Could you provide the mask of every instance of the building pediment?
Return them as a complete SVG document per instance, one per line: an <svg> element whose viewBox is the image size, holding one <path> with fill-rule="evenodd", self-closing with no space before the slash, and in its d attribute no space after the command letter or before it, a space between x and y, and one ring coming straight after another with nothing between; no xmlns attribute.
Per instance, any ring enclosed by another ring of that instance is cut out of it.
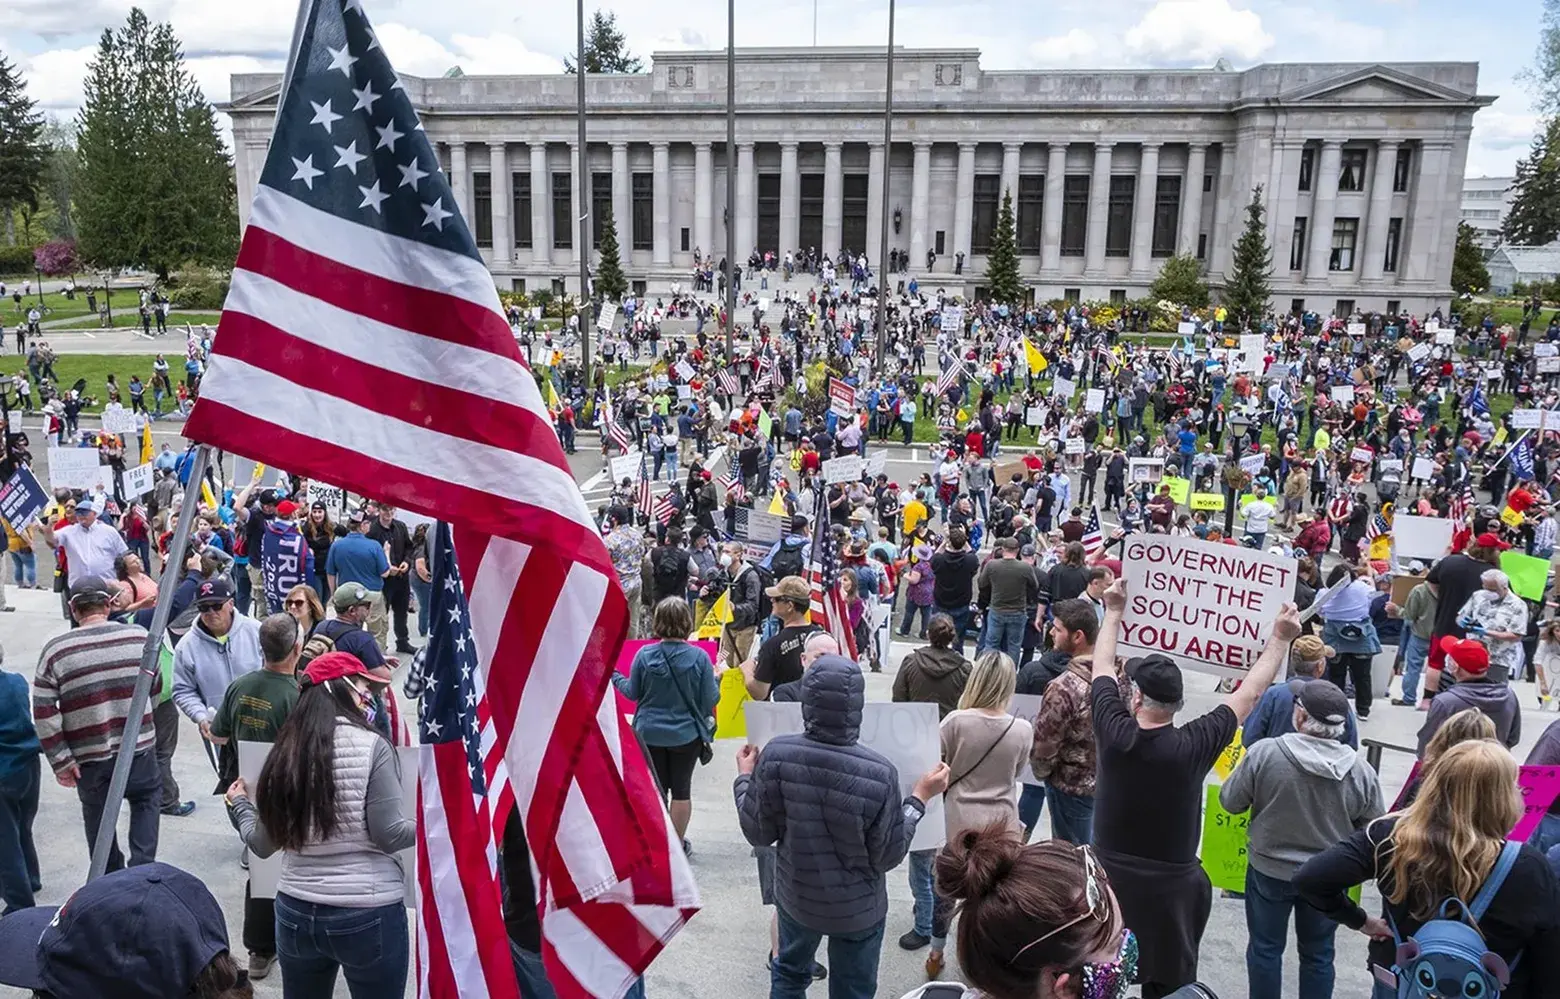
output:
<svg viewBox="0 0 1560 999"><path fill-rule="evenodd" d="M1296 104L1344 104L1467 103L1470 95L1459 93L1427 80L1411 76L1381 65L1374 65L1307 85L1282 94L1277 99L1279 103Z"/></svg>
<svg viewBox="0 0 1560 999"><path fill-rule="evenodd" d="M280 82L246 94L238 98L218 105L217 109L228 113L261 110L275 112L280 92Z"/></svg>

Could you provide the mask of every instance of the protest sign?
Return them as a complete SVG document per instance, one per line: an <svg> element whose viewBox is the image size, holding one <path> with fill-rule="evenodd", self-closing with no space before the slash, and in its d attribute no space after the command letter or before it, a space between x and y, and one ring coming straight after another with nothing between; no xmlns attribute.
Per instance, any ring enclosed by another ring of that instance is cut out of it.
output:
<svg viewBox="0 0 1560 999"><path fill-rule="evenodd" d="M1267 382L1280 382L1287 378L1291 372L1291 365L1286 363L1276 362L1269 366L1262 379Z"/></svg>
<svg viewBox="0 0 1560 999"><path fill-rule="evenodd" d="M1178 334L1184 337L1194 336L1196 329L1196 323L1189 321L1180 321L1177 325L1177 330Z"/></svg>
<svg viewBox="0 0 1560 999"><path fill-rule="evenodd" d="M1191 481L1171 474L1165 474L1160 481L1161 488L1168 487L1170 497L1178 504L1186 504L1190 494Z"/></svg>
<svg viewBox="0 0 1560 999"><path fill-rule="evenodd" d="M1221 511L1225 508L1226 502L1225 496L1220 493L1192 493L1189 499L1189 508L1194 511Z"/></svg>
<svg viewBox="0 0 1560 999"><path fill-rule="evenodd" d="M758 299L757 307L759 314L767 314L770 308L771 300L766 297Z"/></svg>
<svg viewBox="0 0 1560 999"><path fill-rule="evenodd" d="M107 485L111 480L111 470L101 467L98 450L94 448L51 447L46 450L51 490L64 488L90 490L100 485Z"/></svg>
<svg viewBox="0 0 1560 999"><path fill-rule="evenodd" d="M1553 343L1543 342L1533 345L1533 355L1538 358L1556 356L1560 356L1560 346Z"/></svg>
<svg viewBox="0 0 1560 999"><path fill-rule="evenodd" d="M828 388L830 403L830 411L839 416L850 417L855 411L855 388L840 379L831 377L829 381Z"/></svg>
<svg viewBox="0 0 1560 999"><path fill-rule="evenodd" d="M1214 765L1215 771L1222 780L1227 780L1245 754L1242 729L1237 728L1234 737L1216 759Z"/></svg>
<svg viewBox="0 0 1560 999"><path fill-rule="evenodd" d="M1104 389L1092 388L1086 391L1085 402L1085 411L1092 413L1099 413L1103 411L1105 400L1105 393Z"/></svg>
<svg viewBox="0 0 1560 999"><path fill-rule="evenodd" d="M311 507L316 503L322 503L328 511L339 515L345 509L346 493L343 488L316 481L311 481L307 483L306 494L307 501ZM323 565L318 569L323 572Z"/></svg>
<svg viewBox="0 0 1560 999"><path fill-rule="evenodd" d="M1085 442L1082 437L1072 436L1067 439L1065 443L1065 453L1069 455L1076 455L1083 454L1085 450Z"/></svg>
<svg viewBox="0 0 1560 999"><path fill-rule="evenodd" d="M1076 385L1073 380L1062 378L1056 378L1053 383L1052 390L1052 394L1070 400L1076 391Z"/></svg>
<svg viewBox="0 0 1560 999"><path fill-rule="evenodd" d="M679 360L673 369L683 381L689 381L693 379L696 373L692 365L685 360Z"/></svg>
<svg viewBox="0 0 1560 999"><path fill-rule="evenodd" d="M1366 325L1362 322L1349 322L1346 326L1346 331L1349 336L1354 337L1361 337L1365 335L1366 331Z"/></svg>
<svg viewBox="0 0 1560 999"><path fill-rule="evenodd" d="M1350 460L1354 462L1359 462L1367 464L1371 463L1374 458L1374 454L1370 449L1362 447L1353 447L1350 453Z"/></svg>
<svg viewBox="0 0 1560 999"><path fill-rule="evenodd" d="M1389 473L1397 473L1401 474L1403 470L1403 463L1401 459L1387 457L1379 459L1377 465L1380 472L1384 474Z"/></svg>
<svg viewBox="0 0 1560 999"><path fill-rule="evenodd" d="M857 455L848 455L823 462L821 466L825 483L831 484L855 481L860 478L864 468L864 461Z"/></svg>
<svg viewBox="0 0 1560 999"><path fill-rule="evenodd" d="M940 319L940 328L943 333L957 334L962 332L963 326L963 306L949 305L942 308Z"/></svg>
<svg viewBox="0 0 1560 999"><path fill-rule="evenodd" d="M1440 319L1432 317L1427 320L1425 328L1427 332L1435 333L1440 330L1441 326Z"/></svg>
<svg viewBox="0 0 1560 999"><path fill-rule="evenodd" d="M1282 605L1292 599L1295 568L1294 559L1190 538L1133 535L1126 538L1122 559L1128 599L1121 627L1119 655L1126 657L1158 653L1175 658L1183 667L1224 676L1243 677L1261 651Z"/></svg>
<svg viewBox="0 0 1560 999"><path fill-rule="evenodd" d="M132 410L125 410L122 405L117 405L106 406L102 413L102 428L107 433L123 436L132 435L139 431L139 416Z"/></svg>
<svg viewBox="0 0 1560 999"><path fill-rule="evenodd" d="M873 477L886 471L886 462L889 453L885 450L876 450L868 453L864 465L864 472Z"/></svg>
<svg viewBox="0 0 1560 999"><path fill-rule="evenodd" d="M124 495L133 502L152 490L154 478L154 467L150 462L125 471L122 476Z"/></svg>
<svg viewBox="0 0 1560 999"><path fill-rule="evenodd" d="M1330 388L1330 395L1334 403L1345 405L1352 406L1354 401L1354 389L1352 385L1340 386L1335 385Z"/></svg>
<svg viewBox="0 0 1560 999"><path fill-rule="evenodd" d="M918 779L937 765L941 757L939 722L936 704L868 702L862 708L859 744L886 756L898 771L901 794L908 795ZM802 733L803 729L801 705L795 702L778 703L751 701L745 706L748 742L761 750L776 736ZM929 802L910 845L911 850L934 849L945 843L945 824L942 795ZM761 754L758 766L764 765Z"/></svg>
<svg viewBox="0 0 1560 999"><path fill-rule="evenodd" d="M1518 785L1523 798L1524 814L1507 838L1514 841L1525 842L1537 828L1545 814L1560 792L1560 768L1549 766L1524 765L1519 768Z"/></svg>
<svg viewBox="0 0 1560 999"><path fill-rule="evenodd" d="M750 542L771 545L781 540L788 518L756 509L747 512L747 529L746 540Z"/></svg>
<svg viewBox="0 0 1560 999"><path fill-rule="evenodd" d="M1411 474L1411 479L1424 481L1429 479L1435 474L1434 469L1435 463L1432 458L1423 456L1414 456Z"/></svg>
<svg viewBox="0 0 1560 999"><path fill-rule="evenodd" d="M1206 788L1206 801L1202 828L1201 862L1214 887L1236 892L1244 892L1247 866L1249 812L1231 814L1219 803L1219 785L1211 785Z"/></svg>
<svg viewBox="0 0 1560 999"><path fill-rule="evenodd" d="M1522 598L1529 600L1538 601L1542 599L1549 575L1551 563L1549 559L1538 558L1515 551L1503 551L1500 556L1500 567L1509 577L1512 591Z"/></svg>
<svg viewBox="0 0 1560 999"><path fill-rule="evenodd" d="M1129 458L1128 483L1151 483L1159 481L1163 475L1163 459L1153 458Z"/></svg>
<svg viewBox="0 0 1560 999"><path fill-rule="evenodd" d="M1536 358L1536 372L1540 374L1547 374L1560 373L1560 356Z"/></svg>
<svg viewBox="0 0 1560 999"><path fill-rule="evenodd" d="M681 383L676 386L676 392L678 400L688 400L692 398L692 387L685 383Z"/></svg>
<svg viewBox="0 0 1560 999"><path fill-rule="evenodd" d="M20 466L0 489L0 517L17 532L37 519L47 505L48 497L34 473L27 466Z"/></svg>
<svg viewBox="0 0 1560 999"><path fill-rule="evenodd" d="M23 433L23 413L19 410L10 410L7 414L7 428L9 433L16 434Z"/></svg>
<svg viewBox="0 0 1560 999"><path fill-rule="evenodd" d="M1541 428L1560 430L1560 410L1553 410L1547 411L1539 409L1529 408L1525 409L1515 409L1510 413L1511 424L1514 429L1537 429Z"/></svg>
<svg viewBox="0 0 1560 999"><path fill-rule="evenodd" d="M618 311L618 304L611 301L606 301L601 304L596 325L600 331L612 331Z"/></svg>
<svg viewBox="0 0 1560 999"><path fill-rule="evenodd" d="M1043 423L1045 408L1040 406L1027 407L1025 413L1025 425L1028 427L1038 427Z"/></svg>
<svg viewBox="0 0 1560 999"><path fill-rule="evenodd" d="M1034 694L1014 694L1009 706L1009 714L1033 723L1036 719L1041 705L1042 695ZM1026 764L1020 768L1019 783L1043 788L1043 782L1035 778L1031 767Z"/></svg>
<svg viewBox="0 0 1560 999"><path fill-rule="evenodd" d="M1415 345L1409 349L1408 354L1411 360L1415 362L1423 361L1432 351L1431 345L1421 343Z"/></svg>
<svg viewBox="0 0 1560 999"><path fill-rule="evenodd" d="M1261 472L1266 463L1267 455L1260 453L1245 456L1240 459L1239 464L1242 471L1250 475L1255 476Z"/></svg>
<svg viewBox="0 0 1560 999"><path fill-rule="evenodd" d="M1437 331L1434 338L1436 344L1441 345L1452 345L1454 342L1454 332L1449 330Z"/></svg>
<svg viewBox="0 0 1560 999"><path fill-rule="evenodd" d="M1264 361L1264 347L1262 334L1241 334L1240 339L1240 350L1244 357L1244 366L1247 370L1260 371Z"/></svg>
<svg viewBox="0 0 1560 999"><path fill-rule="evenodd" d="M728 668L720 675L719 694L715 716L716 720L715 735L716 739L737 738L747 738L745 706L751 699L747 691L744 677L740 669ZM717 642L706 642L707 645L717 645Z"/></svg>
<svg viewBox="0 0 1560 999"><path fill-rule="evenodd" d="M252 460L234 455L234 474L230 482L233 487L240 490L256 479L256 472L259 471L258 481L262 487L274 487L279 485L282 477L282 472L276 468L262 465Z"/></svg>
<svg viewBox="0 0 1560 999"><path fill-rule="evenodd" d="M620 483L624 478L637 479L642 461L641 451L632 450L620 456L611 459L611 476L613 484Z"/></svg>
<svg viewBox="0 0 1560 999"><path fill-rule="evenodd" d="M1393 519L1394 550L1399 558L1438 558L1445 554L1450 546L1455 525L1450 519L1435 517L1424 517L1406 514L1397 514Z"/></svg>

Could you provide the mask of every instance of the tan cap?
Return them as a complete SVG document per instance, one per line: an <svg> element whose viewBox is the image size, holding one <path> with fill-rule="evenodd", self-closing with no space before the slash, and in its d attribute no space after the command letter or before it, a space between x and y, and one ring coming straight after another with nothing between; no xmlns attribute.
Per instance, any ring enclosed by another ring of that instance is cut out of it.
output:
<svg viewBox="0 0 1560 999"><path fill-rule="evenodd" d="M1314 662L1333 657L1336 653L1332 647L1326 645L1319 637L1312 635L1305 635L1294 640L1292 647L1292 653L1295 658L1307 662Z"/></svg>
<svg viewBox="0 0 1560 999"><path fill-rule="evenodd" d="M782 599L799 604L804 604L810 601L811 590L806 580L799 576L787 576L778 581L775 585L766 589L766 594L773 599Z"/></svg>

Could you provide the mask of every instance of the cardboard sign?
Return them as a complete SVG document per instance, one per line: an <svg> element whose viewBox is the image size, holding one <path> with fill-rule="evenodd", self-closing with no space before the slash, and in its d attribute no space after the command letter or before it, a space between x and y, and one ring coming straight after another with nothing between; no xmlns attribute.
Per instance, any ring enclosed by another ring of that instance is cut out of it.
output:
<svg viewBox="0 0 1560 999"><path fill-rule="evenodd" d="M1421 343L1415 345L1409 349L1408 354L1409 358L1415 362L1420 362L1430 355L1432 349L1430 345Z"/></svg>
<svg viewBox="0 0 1560 999"><path fill-rule="evenodd" d="M346 497L346 492L343 488L316 481L309 481L306 488L306 496L308 504L312 507L317 502L323 504L327 510L339 513L345 509Z"/></svg>
<svg viewBox="0 0 1560 999"><path fill-rule="evenodd" d="M1105 400L1105 390L1096 388L1086 390L1085 405L1086 412L1095 413L1099 413L1103 411Z"/></svg>
<svg viewBox="0 0 1560 999"><path fill-rule="evenodd" d="M1042 695L1014 693L1009 706L1009 714L1033 723L1036 719L1042 702ZM1043 788L1044 783L1034 777L1032 768L1027 765L1020 770L1019 783Z"/></svg>
<svg viewBox="0 0 1560 999"><path fill-rule="evenodd" d="M18 533L37 519L48 504L48 496L34 473L27 466L20 466L0 489L0 517Z"/></svg>
<svg viewBox="0 0 1560 999"><path fill-rule="evenodd" d="M1330 396L1334 403L1336 403L1347 406L1352 406L1354 402L1354 389L1352 385L1348 386L1335 386L1330 387Z"/></svg>
<svg viewBox="0 0 1560 999"><path fill-rule="evenodd" d="M758 300L757 307L758 311L761 315L766 314L769 310L771 302L769 298L763 297Z"/></svg>
<svg viewBox="0 0 1560 999"><path fill-rule="evenodd" d="M1223 493L1194 493L1190 496L1188 504L1190 509L1194 511L1223 511L1227 502Z"/></svg>
<svg viewBox="0 0 1560 999"><path fill-rule="evenodd" d="M1129 458L1128 483L1150 483L1157 482L1163 477L1163 459L1153 458Z"/></svg>
<svg viewBox="0 0 1560 999"><path fill-rule="evenodd" d="M90 490L111 481L111 471L101 466L97 448L50 447L46 450L51 490L64 488Z"/></svg>
<svg viewBox="0 0 1560 999"><path fill-rule="evenodd" d="M864 469L864 460L857 455L849 455L823 462L821 467L826 484L832 484L856 481L860 478Z"/></svg>
<svg viewBox="0 0 1560 999"><path fill-rule="evenodd" d="M830 403L830 411L839 416L849 417L854 414L856 389L840 379L831 377L829 381L828 388Z"/></svg>
<svg viewBox="0 0 1560 999"><path fill-rule="evenodd" d="M1374 459L1374 454L1370 449L1362 447L1355 447L1351 449L1350 456L1350 461L1370 464Z"/></svg>
<svg viewBox="0 0 1560 999"><path fill-rule="evenodd" d="M1039 427L1043 422L1044 418L1045 408L1041 406L1027 407L1025 413L1025 425L1028 427Z"/></svg>
<svg viewBox="0 0 1560 999"><path fill-rule="evenodd" d="M1166 473L1160 481L1161 488L1168 487L1170 497L1178 504L1186 504L1190 494L1191 481Z"/></svg>
<svg viewBox="0 0 1560 999"><path fill-rule="evenodd" d="M1065 443L1065 453L1069 455L1080 455L1084 453L1085 449L1085 442L1082 437L1074 436L1068 438Z"/></svg>
<svg viewBox="0 0 1560 999"><path fill-rule="evenodd" d="M874 477L879 474L885 473L888 453L885 449L869 452L865 460L864 471L869 475Z"/></svg>
<svg viewBox="0 0 1560 999"><path fill-rule="evenodd" d="M1511 589L1521 598L1536 601L1542 600L1549 576L1551 567L1551 560L1531 556L1515 551L1505 551L1500 554L1500 567L1510 578Z"/></svg>
<svg viewBox="0 0 1560 999"><path fill-rule="evenodd" d="M890 703L869 701L863 705L859 744L886 756L897 769L901 794L907 795L921 776L936 766L941 757L939 722L936 705L928 703ZM762 750L774 737L803 733L801 703L750 702L745 706L748 742ZM910 845L911 850L935 849L945 843L945 824L942 795L929 802Z"/></svg>
<svg viewBox="0 0 1560 999"><path fill-rule="evenodd" d="M604 301L600 308L596 323L597 329L606 332L610 332L614 326L618 311L618 304L611 301Z"/></svg>
<svg viewBox="0 0 1560 999"><path fill-rule="evenodd" d="M1398 514L1393 517L1393 535L1396 554L1401 558L1417 558L1436 559L1445 554L1450 547L1455 526L1452 520L1445 518Z"/></svg>
<svg viewBox="0 0 1560 999"><path fill-rule="evenodd" d="M105 408L102 414L102 427L105 432L116 435L123 436L133 435L139 431L140 420L139 415L132 410L126 410L120 405L113 405Z"/></svg>
<svg viewBox="0 0 1560 999"><path fill-rule="evenodd" d="M1121 558L1129 598L1121 627L1119 655L1129 658L1158 652L1176 659L1183 667L1224 676L1243 677L1262 650L1282 605L1292 599L1295 564L1294 559L1196 539L1153 535L1128 536Z"/></svg>
<svg viewBox="0 0 1560 999"><path fill-rule="evenodd" d="M1073 380L1061 378L1054 379L1052 387L1052 394L1070 400L1076 391L1076 385Z"/></svg>
<svg viewBox="0 0 1560 999"><path fill-rule="evenodd" d="M1542 342L1534 345L1533 350L1534 356L1538 358L1556 356L1560 356L1560 347L1555 344L1546 342Z"/></svg>
<svg viewBox="0 0 1560 999"><path fill-rule="evenodd" d="M1512 428L1517 429L1539 429L1541 426L1546 429L1560 430L1560 410L1516 409L1510 413Z"/></svg>
<svg viewBox="0 0 1560 999"><path fill-rule="evenodd" d="M1411 472L1411 478L1415 480L1428 481L1435 473L1435 463L1432 458L1423 456L1414 456Z"/></svg>
<svg viewBox="0 0 1560 999"><path fill-rule="evenodd" d="M1184 337L1189 337L1195 335L1196 330L1196 326L1195 322L1187 321L1179 321L1177 325L1177 330L1178 334Z"/></svg>
<svg viewBox="0 0 1560 999"><path fill-rule="evenodd" d="M154 483L154 474L155 470L153 464L147 463L125 471L122 475L122 482L125 496L133 502L151 491Z"/></svg>

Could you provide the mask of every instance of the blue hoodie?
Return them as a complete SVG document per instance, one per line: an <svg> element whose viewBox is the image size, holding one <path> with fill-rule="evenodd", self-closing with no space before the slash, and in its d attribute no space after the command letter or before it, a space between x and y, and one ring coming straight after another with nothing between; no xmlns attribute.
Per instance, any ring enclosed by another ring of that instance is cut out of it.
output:
<svg viewBox="0 0 1560 999"><path fill-rule="evenodd" d="M713 714L720 694L709 657L702 649L684 642L662 641L641 648L635 656L628 677L614 671L611 678L618 691L635 702L634 727L648 746L680 747L699 739L713 740Z"/></svg>
<svg viewBox="0 0 1560 999"><path fill-rule="evenodd" d="M32 721L30 688L27 679L17 673L0 672L0 778L8 777L22 768L31 760L36 760L41 751L41 746Z"/></svg>

